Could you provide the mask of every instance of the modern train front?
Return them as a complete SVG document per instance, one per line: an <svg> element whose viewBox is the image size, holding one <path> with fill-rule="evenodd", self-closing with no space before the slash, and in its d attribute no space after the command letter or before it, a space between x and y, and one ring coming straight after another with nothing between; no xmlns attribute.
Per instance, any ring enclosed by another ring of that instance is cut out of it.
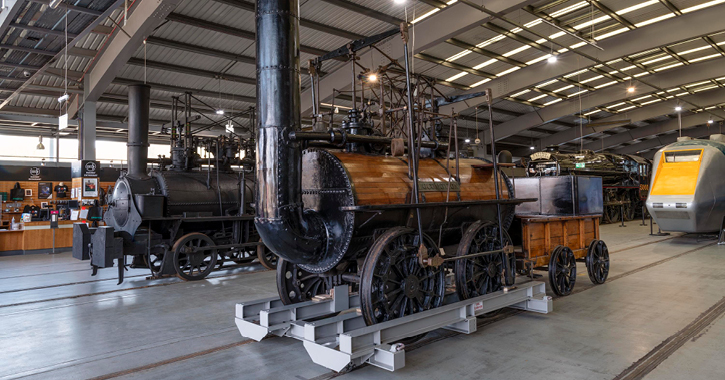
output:
<svg viewBox="0 0 725 380"><path fill-rule="evenodd" d="M662 230L691 233L706 233L719 231L725 215L725 134L710 135L710 139L693 139L689 137L680 137L677 142L660 149L655 155L653 162L654 166L649 195L646 202L647 208Z"/></svg>

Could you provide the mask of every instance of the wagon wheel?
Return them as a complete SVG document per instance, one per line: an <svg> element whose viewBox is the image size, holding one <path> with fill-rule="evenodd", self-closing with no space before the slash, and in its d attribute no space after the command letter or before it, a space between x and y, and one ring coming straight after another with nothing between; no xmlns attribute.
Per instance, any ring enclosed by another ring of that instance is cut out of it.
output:
<svg viewBox="0 0 725 380"><path fill-rule="evenodd" d="M565 246L559 245L552 251L548 267L549 269L549 282L554 293L560 296L565 296L570 294L574 287L576 280L576 263L574 255L571 249Z"/></svg>
<svg viewBox="0 0 725 380"><path fill-rule="evenodd" d="M608 276L610 263L608 249L605 243L600 240L593 240L589 246L586 258L586 266L590 280L595 284L603 284L606 280Z"/></svg>
<svg viewBox="0 0 725 380"><path fill-rule="evenodd" d="M314 296L328 293L330 289L327 282L323 277L313 273L308 272L302 269L297 265L284 260L280 258L277 264L277 268L276 276L278 292L283 303L287 305L311 300Z"/></svg>
<svg viewBox="0 0 725 380"><path fill-rule="evenodd" d="M191 233L181 237L172 248L174 255L173 264L178 276L183 279L191 281L200 280L206 277L213 270L216 265L218 253L216 249L200 250L196 249L213 246L214 242L207 235L200 233Z"/></svg>
<svg viewBox="0 0 725 380"><path fill-rule="evenodd" d="M620 210L619 205L608 205L604 207L604 221L607 223L615 223L619 221L620 215ZM607 191L604 196L604 202L605 204L618 201L616 195L611 192Z"/></svg>
<svg viewBox="0 0 725 380"><path fill-rule="evenodd" d="M626 192L623 196L623 200L624 204L623 203L624 213L624 220L626 221L630 221L634 219L636 210L635 205L631 198L630 192Z"/></svg>
<svg viewBox="0 0 725 380"><path fill-rule="evenodd" d="M260 263L266 268L270 270L276 270L278 263L278 256L274 253L262 243L256 247L256 251L257 257Z"/></svg>
<svg viewBox="0 0 725 380"><path fill-rule="evenodd" d="M424 267L420 264L418 254L420 243L418 233L412 229L399 227L390 229L375 240L367 256L361 272L361 289L360 293L362 314L367 325L370 325L441 306L445 290L445 275L443 266L437 267L430 266ZM438 246L425 234L423 243L431 256L439 254Z"/></svg>
<svg viewBox="0 0 725 380"><path fill-rule="evenodd" d="M467 259L456 260L455 267L455 278L457 292L461 300L472 298L497 291L503 289L502 274L504 270L502 254L490 254ZM460 243L456 256L460 256L502 249L504 245L511 244L511 239L504 231L504 244L501 243L497 226L491 222L483 222L477 221L469 227ZM514 271L511 269L511 276L515 276ZM510 285L514 281L506 281Z"/></svg>

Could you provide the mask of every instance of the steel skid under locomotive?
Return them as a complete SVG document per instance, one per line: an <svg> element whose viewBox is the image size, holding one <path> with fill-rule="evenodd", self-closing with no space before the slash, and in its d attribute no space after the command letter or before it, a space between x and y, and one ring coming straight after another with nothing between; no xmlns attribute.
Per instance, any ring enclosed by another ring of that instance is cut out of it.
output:
<svg viewBox="0 0 725 380"><path fill-rule="evenodd" d="M652 164L650 160L634 155L624 155L608 153L597 153L589 150L573 153L567 153L559 152L558 147L552 146L545 151L533 153L527 165L526 172L528 177L562 176L571 175L601 176L603 184L603 197L604 205L603 222L614 223L623 219L627 221L634 219L639 214L644 211L644 202L647 198Z"/></svg>
<svg viewBox="0 0 725 380"><path fill-rule="evenodd" d="M254 197L253 161L236 157L241 150L248 148L238 136L211 138L196 137L191 130L191 103L193 95L187 93L184 99L185 123L175 120L179 98L174 98L171 138L171 158L160 157L158 169L147 171L150 86L133 84L129 89L129 111L128 170L118 179L108 200L108 208L103 219L105 226L93 228L78 222L74 227L73 257L83 260L90 260L94 269L112 267L116 259L121 283L128 256L131 268L149 268L153 277L176 275L186 280L200 280L227 262L241 264L257 259L269 269L274 269L277 259L262 243L255 229L250 204ZM208 154L206 170L200 169L202 161L197 151L202 146ZM241 166L241 171L233 171L231 165Z"/></svg>

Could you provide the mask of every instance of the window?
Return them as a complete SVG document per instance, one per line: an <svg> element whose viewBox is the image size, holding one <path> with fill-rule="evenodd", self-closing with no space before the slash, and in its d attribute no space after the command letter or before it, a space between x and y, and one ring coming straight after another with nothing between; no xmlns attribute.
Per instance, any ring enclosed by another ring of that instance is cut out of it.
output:
<svg viewBox="0 0 725 380"><path fill-rule="evenodd" d="M667 163L690 162L695 162L699 161L702 150L698 148L698 150L675 151L669 152L665 152L665 160Z"/></svg>

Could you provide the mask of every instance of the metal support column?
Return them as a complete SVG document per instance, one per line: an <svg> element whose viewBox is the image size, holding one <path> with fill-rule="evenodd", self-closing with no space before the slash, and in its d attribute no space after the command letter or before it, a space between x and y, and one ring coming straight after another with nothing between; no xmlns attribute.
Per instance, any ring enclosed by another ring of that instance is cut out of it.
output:
<svg viewBox="0 0 725 380"><path fill-rule="evenodd" d="M95 146L96 140L96 102L86 101L83 106L83 115L81 129L79 135L79 144L80 154L79 159L84 160L96 160L96 150Z"/></svg>

